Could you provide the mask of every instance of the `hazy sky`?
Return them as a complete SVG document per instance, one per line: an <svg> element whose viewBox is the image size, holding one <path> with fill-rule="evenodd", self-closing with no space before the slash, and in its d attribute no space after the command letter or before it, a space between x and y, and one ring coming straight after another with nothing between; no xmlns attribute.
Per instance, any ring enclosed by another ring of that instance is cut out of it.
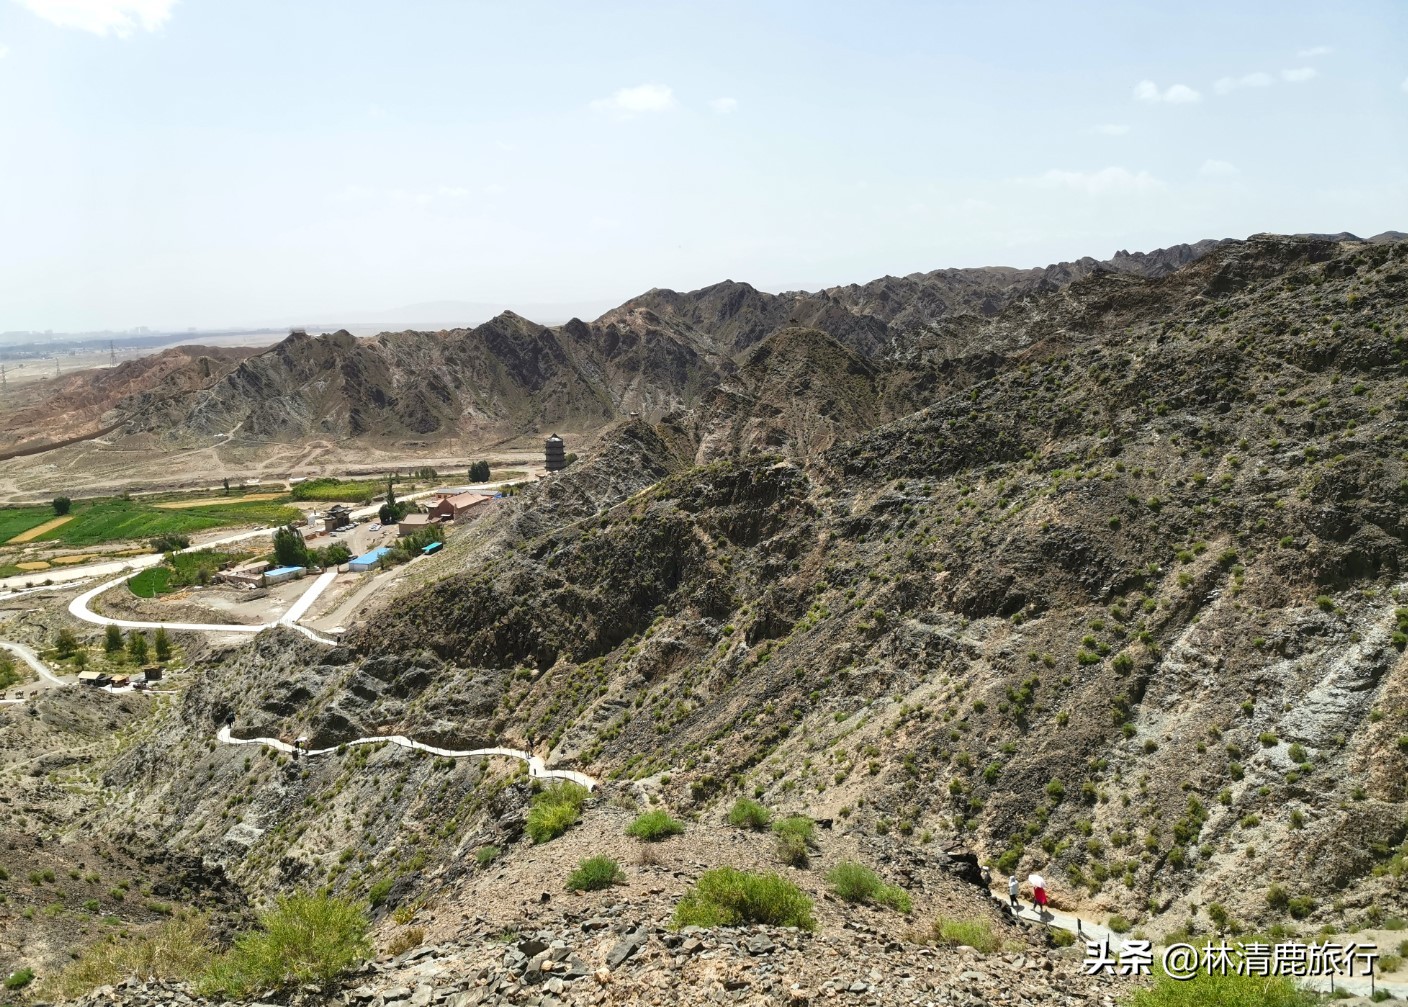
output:
<svg viewBox="0 0 1408 1007"><path fill-rule="evenodd" d="M622 300L654 285L689 289L730 277L772 290L819 286L955 265L1027 265L1257 231L1408 230L1408 3L1384 2L977 3L795 2L469 2L465 0L0 0L0 330L278 323L448 299L506 304Z"/></svg>

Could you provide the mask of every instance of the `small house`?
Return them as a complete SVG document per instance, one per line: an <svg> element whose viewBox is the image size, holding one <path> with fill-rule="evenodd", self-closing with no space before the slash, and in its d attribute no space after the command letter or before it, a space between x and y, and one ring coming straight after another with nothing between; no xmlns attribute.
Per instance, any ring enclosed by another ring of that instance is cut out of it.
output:
<svg viewBox="0 0 1408 1007"><path fill-rule="evenodd" d="M372 550L350 561L348 567L351 572L365 572L375 569L383 556L390 552L390 548L383 546Z"/></svg>
<svg viewBox="0 0 1408 1007"><path fill-rule="evenodd" d="M300 566L285 566L266 571L263 576L264 586L270 586L292 580L301 579L305 574L305 568Z"/></svg>
<svg viewBox="0 0 1408 1007"><path fill-rule="evenodd" d="M398 523L398 536L404 537L423 530L429 526L432 520L431 515L424 513L410 513L403 516Z"/></svg>
<svg viewBox="0 0 1408 1007"><path fill-rule="evenodd" d="M110 677L105 673L98 671L85 671L78 674L78 682L82 685L94 687L100 687L110 683Z"/></svg>
<svg viewBox="0 0 1408 1007"><path fill-rule="evenodd" d="M489 495L470 492L445 495L429 508L428 513L432 519L445 522L474 519L484 512L487 504L493 497Z"/></svg>

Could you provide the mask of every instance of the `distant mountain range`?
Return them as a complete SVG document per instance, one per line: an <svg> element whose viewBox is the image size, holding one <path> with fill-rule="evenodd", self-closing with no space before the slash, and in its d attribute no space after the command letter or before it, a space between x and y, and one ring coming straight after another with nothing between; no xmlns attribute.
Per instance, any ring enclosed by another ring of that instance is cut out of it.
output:
<svg viewBox="0 0 1408 1007"><path fill-rule="evenodd" d="M42 399L4 418L0 455L33 451L45 444L111 431L113 436L147 435L176 444L224 434L237 441L290 441L309 437L374 438L386 441L495 438L551 429L587 430L634 411L654 418L690 411L687 426L702 446L718 439L775 442L804 419L821 448L839 435L919 407L942 385L953 358L980 356L989 349L973 339L974 325L1017 303L1049 296L1092 276L1112 273L1155 281L1225 246L1242 244L1225 238L1028 269L1001 267L944 269L819 290L771 294L732 279L687 293L655 288L587 322L578 318L550 327L506 311L477 326L435 331L405 330L360 339L343 330L316 337L296 332L269 348L225 350L181 347L105 370L71 374L33 392ZM427 317L475 307L459 301L414 306ZM1335 234L1322 241L1360 241ZM1396 240L1397 231L1368 240Z"/></svg>

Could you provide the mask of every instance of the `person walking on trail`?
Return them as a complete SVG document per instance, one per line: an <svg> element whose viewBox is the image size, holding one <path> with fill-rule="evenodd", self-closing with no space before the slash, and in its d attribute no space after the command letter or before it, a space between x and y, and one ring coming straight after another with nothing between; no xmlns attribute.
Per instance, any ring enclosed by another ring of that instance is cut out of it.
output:
<svg viewBox="0 0 1408 1007"><path fill-rule="evenodd" d="M1012 908L1020 912L1020 902L1018 897L1019 883L1015 876L1009 876L1008 883L1009 900Z"/></svg>
<svg viewBox="0 0 1408 1007"><path fill-rule="evenodd" d="M1048 898L1045 888L1040 886L1035 886L1033 895L1034 907L1038 915L1045 915Z"/></svg>

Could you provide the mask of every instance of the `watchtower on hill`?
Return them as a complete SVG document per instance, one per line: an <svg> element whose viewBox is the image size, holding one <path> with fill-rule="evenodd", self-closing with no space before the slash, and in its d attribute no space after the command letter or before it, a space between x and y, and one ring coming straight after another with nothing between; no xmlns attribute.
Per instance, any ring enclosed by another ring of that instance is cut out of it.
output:
<svg viewBox="0 0 1408 1007"><path fill-rule="evenodd" d="M567 465L564 443L561 437L554 433L545 439L545 458L546 468L550 473L565 469Z"/></svg>

